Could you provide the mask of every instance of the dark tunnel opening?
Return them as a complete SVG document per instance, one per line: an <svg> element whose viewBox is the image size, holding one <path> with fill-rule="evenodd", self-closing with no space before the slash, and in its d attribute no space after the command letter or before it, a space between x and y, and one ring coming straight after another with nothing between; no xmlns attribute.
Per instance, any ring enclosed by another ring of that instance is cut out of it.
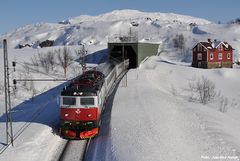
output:
<svg viewBox="0 0 240 161"><path fill-rule="evenodd" d="M110 59L112 58L121 61L124 59L129 59L129 69L132 68L137 68L137 55L131 46L114 46L114 47L110 54ZM123 52L124 50L124 54L123 56Z"/></svg>

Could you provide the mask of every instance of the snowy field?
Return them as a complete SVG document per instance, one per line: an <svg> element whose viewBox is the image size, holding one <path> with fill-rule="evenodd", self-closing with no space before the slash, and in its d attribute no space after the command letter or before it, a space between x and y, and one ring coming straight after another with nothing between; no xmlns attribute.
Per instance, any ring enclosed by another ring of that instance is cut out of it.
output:
<svg viewBox="0 0 240 161"><path fill-rule="evenodd" d="M137 161L168 161L185 160L192 161L217 160L238 161L240 158L240 141L239 136L240 132L240 128L239 124L240 120L239 116L240 112L239 95L240 86L233 85L238 83L238 77L240 76L239 69L216 69L206 70L193 68L178 62L167 61L166 57L159 56L150 58L137 69L132 69L127 73L128 83L128 87L123 87L120 81L117 90L109 97L107 110L103 115L103 122L101 131L98 137L94 139L90 145L90 149L87 155L87 160L103 160L107 161L116 160L122 161L126 160ZM189 101L190 95L186 89L190 80L197 76L204 76L210 79L216 84L216 89L221 91L222 95L226 94L229 100L227 111L223 113L218 109L220 108L219 99L217 98L209 104L203 105L197 102L193 102Z"/></svg>
<svg viewBox="0 0 240 161"><path fill-rule="evenodd" d="M172 161L179 160L186 160L190 161L203 160L214 157L226 157L226 160L239 160L240 151L240 125L239 127L240 120L239 116L240 112L239 95L240 86L237 86L240 74L239 70L229 69L205 70L197 69L181 65L163 62L161 58L157 57L153 57L142 65L140 69L130 70L128 74L128 88L119 88L114 98L111 125L111 135L113 154L116 160L134 160L138 161L142 160L160 160ZM202 105L198 103L189 102L185 94L185 89L189 80L195 75L199 76L203 75L215 82L218 89L227 94L228 98L234 102L229 102L229 109L225 114L218 111L219 102L216 102L211 105ZM124 96L128 96L127 101ZM236 102L235 106L231 105Z"/></svg>
<svg viewBox="0 0 240 161"><path fill-rule="evenodd" d="M31 62L32 55L42 54L62 48L65 43L73 53L80 48L80 44L84 43L89 55L89 63L100 63L106 56L108 38L116 34L128 33L130 28L138 33L139 42L156 42L160 44L159 55L151 57L138 68L129 70L128 75L128 87L122 87L120 83L109 99L109 110L104 113L105 122L106 126L97 138L93 140L90 151L94 154L87 160L122 161L194 161L215 160L240 161L240 86L239 82L240 74L240 67L235 64L233 69L199 69L190 67L191 61L191 48L199 41L205 41L209 38L227 41L234 49L235 61L240 50L240 31L238 25L215 24L203 19L173 14L150 13L128 10L122 11L115 11L94 17L88 16L82 16L69 19L57 24L42 23L26 26L0 36L0 40L7 38L9 46L9 62L17 60L17 71L11 75L11 79L20 77L25 78L64 78L63 71L60 66L56 66L48 73L39 67L39 72L33 71L34 67L30 68L24 67L25 62ZM14 147L5 145L5 111L3 90L0 90L0 161L28 161L55 160L65 142L58 134L59 113L58 100L59 93L64 86L63 82L33 82L34 90L27 90L22 83L17 84L18 89L17 94L12 96L13 111ZM221 99L217 97L209 103L204 105L196 101L189 101L191 94L187 89L189 82L203 76L215 84L217 92L228 100L226 112L220 112L220 106ZM181 53L173 48L172 39L178 33L184 34L186 42L186 53ZM82 73L75 54L75 60L71 65L68 71L67 78L71 78ZM55 46L41 49L37 47L37 42L47 39L55 39ZM33 46L22 49L15 49L17 44L33 44ZM0 87L3 86L3 68L0 68ZM0 41L0 55L3 55L2 45ZM197 23L196 27L189 26L190 23ZM139 26L132 26L133 22ZM0 65L4 66L2 60Z"/></svg>

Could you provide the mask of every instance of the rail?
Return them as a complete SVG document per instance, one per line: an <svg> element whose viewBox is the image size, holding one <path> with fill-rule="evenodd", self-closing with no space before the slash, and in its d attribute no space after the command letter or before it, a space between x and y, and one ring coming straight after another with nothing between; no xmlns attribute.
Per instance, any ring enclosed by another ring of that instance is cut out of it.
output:
<svg viewBox="0 0 240 161"><path fill-rule="evenodd" d="M57 158L56 161L60 161L75 160L83 161L87 160L87 155L89 148L91 144L92 139L91 138L87 140L68 140L66 144L64 146L62 151ZM109 90L107 94L107 99L114 90L116 87L116 86L125 75L128 71L126 67L125 71L124 68L122 71L115 80ZM75 149L78 149L76 153Z"/></svg>

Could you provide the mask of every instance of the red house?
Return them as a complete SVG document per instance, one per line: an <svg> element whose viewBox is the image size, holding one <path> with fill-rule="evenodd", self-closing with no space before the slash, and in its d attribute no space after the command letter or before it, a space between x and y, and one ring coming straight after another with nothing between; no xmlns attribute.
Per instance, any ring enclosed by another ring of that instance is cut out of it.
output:
<svg viewBox="0 0 240 161"><path fill-rule="evenodd" d="M192 60L192 65L193 67L204 68L219 68L223 67L232 68L233 60L232 55L233 57L233 50L234 50L231 45L230 45L226 42L214 40L213 43L209 38L207 42L200 42L196 45L194 47L192 50L193 51Z"/></svg>

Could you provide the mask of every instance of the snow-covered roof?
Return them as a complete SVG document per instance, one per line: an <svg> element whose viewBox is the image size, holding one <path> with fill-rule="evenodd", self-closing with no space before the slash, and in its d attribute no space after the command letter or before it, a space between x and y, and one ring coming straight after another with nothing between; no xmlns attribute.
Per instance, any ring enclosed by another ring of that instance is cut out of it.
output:
<svg viewBox="0 0 240 161"><path fill-rule="evenodd" d="M202 46L208 49L215 49L221 44L223 44L226 48L228 50L233 50L232 46L230 45L226 42L214 40L213 42L199 42L198 45L200 43Z"/></svg>
<svg viewBox="0 0 240 161"><path fill-rule="evenodd" d="M200 42L201 45L208 49L213 49L212 45L208 42Z"/></svg>
<svg viewBox="0 0 240 161"><path fill-rule="evenodd" d="M211 44L213 48L216 48L223 42L219 41L215 40L217 41L213 41Z"/></svg>

